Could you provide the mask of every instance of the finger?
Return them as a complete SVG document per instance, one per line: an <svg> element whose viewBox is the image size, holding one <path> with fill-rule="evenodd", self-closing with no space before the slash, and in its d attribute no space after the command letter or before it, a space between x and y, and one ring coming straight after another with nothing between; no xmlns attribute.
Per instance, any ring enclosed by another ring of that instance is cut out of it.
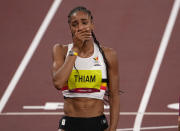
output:
<svg viewBox="0 0 180 131"><path fill-rule="evenodd" d="M82 40L88 38L89 39L93 37L89 35L90 36L86 35L85 36L81 36L78 38Z"/></svg>
<svg viewBox="0 0 180 131"><path fill-rule="evenodd" d="M83 36L81 37L82 39L87 38L92 38L92 36Z"/></svg>
<svg viewBox="0 0 180 131"><path fill-rule="evenodd" d="M79 34L87 32L91 32L92 31L88 28L84 28L86 29L83 29L76 32L79 33Z"/></svg>
<svg viewBox="0 0 180 131"><path fill-rule="evenodd" d="M91 31L83 30L85 31L75 32L74 35L77 36L81 35L85 33L91 33Z"/></svg>
<svg viewBox="0 0 180 131"><path fill-rule="evenodd" d="M85 29L78 32L75 32L74 36L78 37L82 35L84 35L84 32L86 34L86 33L91 33L91 31L89 29L85 30ZM90 34L87 34L88 35Z"/></svg>
<svg viewBox="0 0 180 131"><path fill-rule="evenodd" d="M79 36L92 36L92 34L90 33L82 33L84 34L79 34Z"/></svg>
<svg viewBox="0 0 180 131"><path fill-rule="evenodd" d="M83 31L85 32L81 32L76 34L77 36L86 35L92 35L92 33L90 32Z"/></svg>
<svg viewBox="0 0 180 131"><path fill-rule="evenodd" d="M90 30L90 28L88 27L86 27L82 29L78 29L78 31L83 31Z"/></svg>
<svg viewBox="0 0 180 131"><path fill-rule="evenodd" d="M86 40L90 40L91 38L92 37L87 37L87 36L80 39L84 42Z"/></svg>
<svg viewBox="0 0 180 131"><path fill-rule="evenodd" d="M83 39L85 37L90 37L91 39L92 35L91 33L82 33L84 34L80 34L76 36L78 39Z"/></svg>

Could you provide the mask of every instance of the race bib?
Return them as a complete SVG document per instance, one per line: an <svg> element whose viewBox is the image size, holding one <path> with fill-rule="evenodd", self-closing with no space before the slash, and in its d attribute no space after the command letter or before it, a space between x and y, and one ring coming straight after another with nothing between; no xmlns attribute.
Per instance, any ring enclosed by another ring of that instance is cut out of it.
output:
<svg viewBox="0 0 180 131"><path fill-rule="evenodd" d="M81 70L75 71L77 70L72 70L72 71L69 78L68 83L68 90L72 91L75 90L81 89L81 90L85 89L83 90L93 89L100 90L101 83L102 79L102 74L101 70Z"/></svg>

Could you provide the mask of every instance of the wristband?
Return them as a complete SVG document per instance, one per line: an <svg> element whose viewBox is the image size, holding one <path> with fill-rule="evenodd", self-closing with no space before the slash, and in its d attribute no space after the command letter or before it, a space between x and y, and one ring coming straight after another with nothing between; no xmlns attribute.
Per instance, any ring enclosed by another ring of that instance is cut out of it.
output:
<svg viewBox="0 0 180 131"><path fill-rule="evenodd" d="M69 53L70 56L78 56L78 53L72 50L70 50Z"/></svg>

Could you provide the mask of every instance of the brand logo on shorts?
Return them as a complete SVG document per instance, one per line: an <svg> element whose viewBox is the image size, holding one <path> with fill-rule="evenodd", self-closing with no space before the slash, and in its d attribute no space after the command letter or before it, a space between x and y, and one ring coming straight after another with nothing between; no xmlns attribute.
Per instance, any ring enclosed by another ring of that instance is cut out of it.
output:
<svg viewBox="0 0 180 131"><path fill-rule="evenodd" d="M106 122L105 118L103 121L104 125Z"/></svg>
<svg viewBox="0 0 180 131"><path fill-rule="evenodd" d="M65 119L62 119L62 124L64 127L65 123Z"/></svg>

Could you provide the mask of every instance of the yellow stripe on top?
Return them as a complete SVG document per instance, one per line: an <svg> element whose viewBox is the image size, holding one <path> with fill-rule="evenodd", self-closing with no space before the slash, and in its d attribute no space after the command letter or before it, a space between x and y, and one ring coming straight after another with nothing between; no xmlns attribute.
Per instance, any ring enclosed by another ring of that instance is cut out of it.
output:
<svg viewBox="0 0 180 131"><path fill-rule="evenodd" d="M75 70L72 70L72 71L69 78L68 82L68 86L69 90L73 90L79 88L92 88L100 90L101 83L102 79L102 74L101 70L77 70L79 71Z"/></svg>
<svg viewBox="0 0 180 131"><path fill-rule="evenodd" d="M102 86L107 87L107 83L106 82L102 82L101 85Z"/></svg>

